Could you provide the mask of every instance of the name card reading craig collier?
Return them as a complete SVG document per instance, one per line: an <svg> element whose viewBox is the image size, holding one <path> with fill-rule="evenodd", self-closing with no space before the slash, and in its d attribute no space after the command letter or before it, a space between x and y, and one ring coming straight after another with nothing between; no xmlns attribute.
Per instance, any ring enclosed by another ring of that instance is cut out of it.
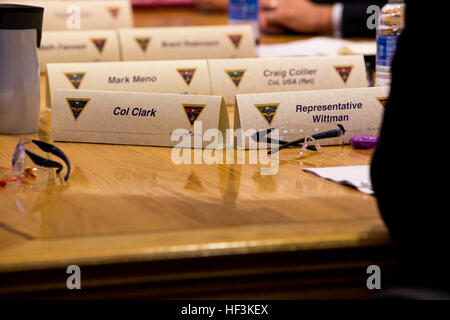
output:
<svg viewBox="0 0 450 320"><path fill-rule="evenodd" d="M253 31L250 25L237 25L235 26L210 26L176 27L144 28L124 29L119 29L119 35L122 51L122 56L124 61L145 60L163 60L186 59L229 58L255 57L255 49Z"/></svg>
<svg viewBox="0 0 450 320"><path fill-rule="evenodd" d="M216 96L169 94L121 92L57 89L51 123L51 139L57 141L87 142L98 143L144 145L159 146L174 146L179 144L186 135L192 136L191 146L194 146L194 138L202 142L202 148L210 145L212 141L203 141L202 137L195 137L194 123L201 121L202 133L209 129L219 129L224 136L229 126L227 110L222 97ZM185 129L183 136L178 137L172 141L172 132L177 129Z"/></svg>
<svg viewBox="0 0 450 320"><path fill-rule="evenodd" d="M208 61L212 86L212 94L224 96L226 104L234 104L236 95L246 93L257 93L291 91L325 89L367 87L366 69L363 56L358 55L350 56L297 57L287 58L226 59L212 59Z"/></svg>
<svg viewBox="0 0 450 320"><path fill-rule="evenodd" d="M271 128L279 128L283 126L303 128L312 128L325 131L335 127L340 123L345 129L345 144L352 136L364 134L378 134L380 128L385 105L389 95L389 87L371 87L367 88L338 89L258 94L245 94L236 96L235 119L234 128L246 131L249 129L260 130ZM249 148L248 142L246 138L244 142L240 141L238 148ZM326 145L326 139L320 143Z"/></svg>
<svg viewBox="0 0 450 320"><path fill-rule="evenodd" d="M41 45L38 50L39 64L41 73L46 72L46 63L82 62L115 61L120 61L120 53L116 30L86 30L84 31L49 31L43 32Z"/></svg>
<svg viewBox="0 0 450 320"><path fill-rule="evenodd" d="M73 63L47 64L47 106L51 108L56 89L104 90L142 92L172 93L187 94L209 94L211 93L208 69L206 60L179 60L177 61L115 62Z"/></svg>
<svg viewBox="0 0 450 320"><path fill-rule="evenodd" d="M133 18L132 14L131 1L122 0L81 1L49 1L27 0L18 1L14 0L11 3L17 3L34 6L43 7L44 9L43 30L62 30L71 31L91 29L112 29L133 27Z"/></svg>

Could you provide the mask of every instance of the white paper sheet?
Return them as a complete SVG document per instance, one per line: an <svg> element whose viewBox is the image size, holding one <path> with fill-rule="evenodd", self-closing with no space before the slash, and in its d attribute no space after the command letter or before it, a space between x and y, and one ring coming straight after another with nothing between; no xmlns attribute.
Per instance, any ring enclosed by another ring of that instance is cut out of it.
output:
<svg viewBox="0 0 450 320"><path fill-rule="evenodd" d="M304 171L313 173L319 176L337 183L353 187L364 193L369 194L373 194L372 186L370 176L370 165L364 165L362 166L354 166L334 167L312 168L303 168Z"/></svg>
<svg viewBox="0 0 450 320"><path fill-rule="evenodd" d="M349 54L376 55L376 45L375 41L350 41L341 39L326 37L315 37L310 39L295 41L287 43L267 45L260 45L257 49L258 57L278 57L301 56L332 55Z"/></svg>

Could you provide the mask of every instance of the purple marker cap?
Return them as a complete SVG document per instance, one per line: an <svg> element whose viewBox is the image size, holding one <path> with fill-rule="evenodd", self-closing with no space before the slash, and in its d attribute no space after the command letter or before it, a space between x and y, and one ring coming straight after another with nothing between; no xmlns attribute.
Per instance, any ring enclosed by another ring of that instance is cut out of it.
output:
<svg viewBox="0 0 450 320"><path fill-rule="evenodd" d="M371 149L376 147L379 140L379 137L374 135L359 135L361 136L356 136L352 137L349 141L353 148L360 149Z"/></svg>

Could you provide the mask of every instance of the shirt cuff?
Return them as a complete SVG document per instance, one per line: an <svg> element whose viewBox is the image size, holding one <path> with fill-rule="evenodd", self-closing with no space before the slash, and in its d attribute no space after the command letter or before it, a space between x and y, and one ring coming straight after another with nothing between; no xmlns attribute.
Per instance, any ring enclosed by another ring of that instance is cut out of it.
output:
<svg viewBox="0 0 450 320"><path fill-rule="evenodd" d="M343 4L341 3L336 3L333 5L332 12L332 19L333 35L336 37L340 38L342 35L342 22L343 8Z"/></svg>

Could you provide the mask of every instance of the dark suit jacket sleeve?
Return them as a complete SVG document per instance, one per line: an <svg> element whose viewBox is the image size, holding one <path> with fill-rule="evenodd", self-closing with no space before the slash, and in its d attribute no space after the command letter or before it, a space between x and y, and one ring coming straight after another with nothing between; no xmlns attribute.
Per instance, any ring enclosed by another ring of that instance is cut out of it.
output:
<svg viewBox="0 0 450 320"><path fill-rule="evenodd" d="M368 29L366 23L370 15L366 13L368 6L373 5L378 5L380 8L389 1L385 0L374 0L370 1L366 0L359 1L355 0L311 0L318 4L326 4L328 5L338 3L343 3L343 14L341 20L341 32L343 37L375 37L376 31Z"/></svg>
<svg viewBox="0 0 450 320"><path fill-rule="evenodd" d="M355 1L353 1L357 3L344 3L343 12L341 23L341 31L343 37L375 37L376 33L375 29L371 30L367 28L367 20L371 15L366 13L368 7L372 4L378 5L380 8L384 5L385 1L374 1L371 3L362 3Z"/></svg>
<svg viewBox="0 0 450 320"><path fill-rule="evenodd" d="M448 150L449 118L443 115L441 106L448 106L448 82L441 78L443 62L447 53L438 49L441 44L432 37L423 39L421 46L428 49L430 56L411 54L417 47L417 40L424 25L433 30L434 23L441 23L446 20L424 11L422 3L418 1L408 1L406 7L406 28L399 38L395 55L392 64L392 79L390 96L385 108L379 143L372 160L371 178L380 212L393 239L402 265L400 275L408 284L450 290L450 260L448 254L450 240L450 216L448 208L448 177L442 173L448 171L449 159L444 150ZM417 67L419 61L426 61L426 71L421 73L412 73ZM436 14L446 14L445 9Z"/></svg>

